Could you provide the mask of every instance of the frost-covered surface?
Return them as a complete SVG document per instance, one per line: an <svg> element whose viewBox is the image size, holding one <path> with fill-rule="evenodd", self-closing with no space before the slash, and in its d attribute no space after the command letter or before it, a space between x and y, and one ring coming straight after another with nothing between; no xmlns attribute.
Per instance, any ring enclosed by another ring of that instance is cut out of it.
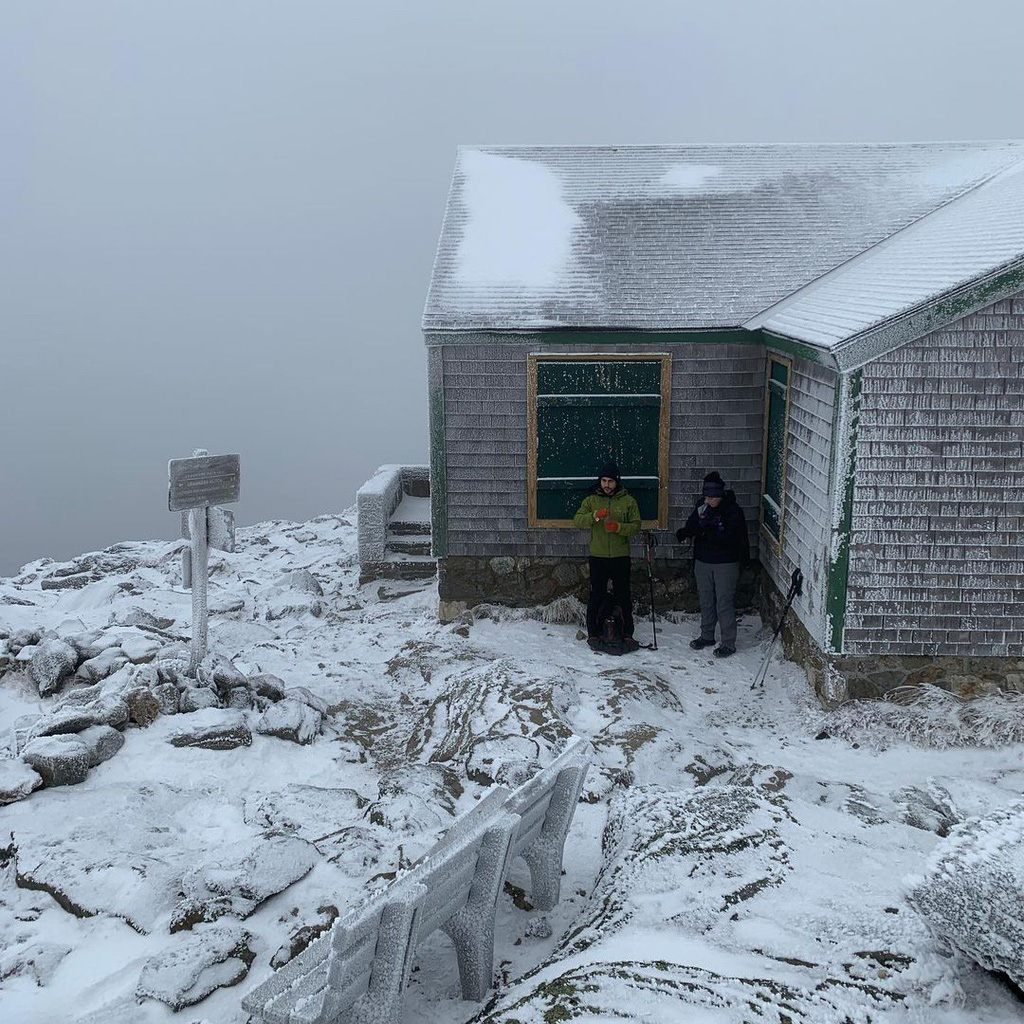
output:
<svg viewBox="0 0 1024 1024"><path fill-rule="evenodd" d="M499 990L484 1007L461 1000L454 951L442 932L426 939L415 960L405 1019L423 1022L584 1020L867 1021L1011 1024L1021 1011L1003 986L962 957L949 958L903 894L957 822L1007 807L1024 788L1024 747L934 747L902 743L889 727L865 724L852 742L816 707L800 670L776 661L763 692L748 689L766 641L756 620L741 623L739 654L724 663L689 650L695 616L659 623L659 651L603 660L579 641L567 607L545 616L494 609L472 621L438 625L435 589L384 602L375 583L360 587L352 517L326 516L308 523L269 523L239 530L236 553L211 552L210 649L222 660L204 685L177 689L166 667L187 654L190 596L178 588L177 544L120 545L61 565L40 560L0 585L0 738L22 745L80 707L76 736L100 726L118 731L125 743L73 785L38 788L21 767L7 771L0 829L0 1018L30 1024L165 1024L171 1020L244 1024L241 999L367 893L430 849L451 821L496 783L516 787L526 769L548 764L574 732L591 742L595 759L569 834L560 902L543 914L530 903L529 870L517 859L498 905L495 945ZM107 667L43 698L31 671L32 650L50 633L65 638L87 662L126 644L140 662L108 654ZM300 600L280 617L268 617L267 592L302 569L320 585L319 616ZM286 703L295 738L264 734L257 726L269 707ZM217 728L224 742L176 746L176 736L210 737ZM168 1003L189 1004L206 988L211 993L176 1016Z"/></svg>
<svg viewBox="0 0 1024 1024"><path fill-rule="evenodd" d="M739 325L1009 166L1024 155L1019 141L859 145L515 146L464 147L459 149L423 321L424 330L523 329L559 326L676 329ZM1002 249L997 241L955 245L943 257L946 266L974 268ZM917 269L901 247L890 258L910 272L905 290L912 297L934 268ZM1012 242L1020 227L1002 223L995 234ZM954 223L940 241L956 241ZM857 282L852 293L863 300L863 284Z"/></svg>
<svg viewBox="0 0 1024 1024"><path fill-rule="evenodd" d="M885 320L1024 256L1024 162L900 231L754 319L746 326L763 328L787 336L830 348Z"/></svg>
<svg viewBox="0 0 1024 1024"><path fill-rule="evenodd" d="M923 916L941 943L960 952L988 968L1005 973L1019 988L1024 989L1024 807L1023 801L990 814L965 821L932 855L922 879L915 884L908 895L909 902Z"/></svg>

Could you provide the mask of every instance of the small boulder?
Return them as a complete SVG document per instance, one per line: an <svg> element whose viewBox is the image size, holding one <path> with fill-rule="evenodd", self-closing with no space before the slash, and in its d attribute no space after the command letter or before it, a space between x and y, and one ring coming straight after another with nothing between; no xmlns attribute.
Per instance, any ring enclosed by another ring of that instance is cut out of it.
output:
<svg viewBox="0 0 1024 1024"><path fill-rule="evenodd" d="M41 641L32 656L30 664L31 675L39 690L40 696L48 696L57 691L64 680L73 674L78 664L78 653L74 646L64 640L53 637Z"/></svg>
<svg viewBox="0 0 1024 1024"><path fill-rule="evenodd" d="M247 686L238 686L229 690L225 698L225 707L236 710L249 710L253 707L254 699L252 692Z"/></svg>
<svg viewBox="0 0 1024 1024"><path fill-rule="evenodd" d="M220 661L213 669L211 676L213 683L223 692L239 686L247 686L247 677L242 673L229 661Z"/></svg>
<svg viewBox="0 0 1024 1024"><path fill-rule="evenodd" d="M255 728L258 733L277 737L305 745L313 742L321 730L323 717L321 713L298 700L287 698L268 708L258 721Z"/></svg>
<svg viewBox="0 0 1024 1024"><path fill-rule="evenodd" d="M120 647L112 647L106 649L98 655L83 662L78 668L76 675L87 682L92 683L106 678L125 665L130 661Z"/></svg>
<svg viewBox="0 0 1024 1024"><path fill-rule="evenodd" d="M18 655L24 647L34 646L38 644L41 638L41 632L38 630L26 629L21 629L13 632L8 638L6 642L7 649L10 654L14 656Z"/></svg>
<svg viewBox="0 0 1024 1024"><path fill-rule="evenodd" d="M289 687L285 692L285 697L289 699L297 700L323 715L327 714L329 708L329 704L325 699L314 693L306 687L301 686Z"/></svg>
<svg viewBox="0 0 1024 1024"><path fill-rule="evenodd" d="M166 683L162 682L153 687L151 692L159 703L161 713L166 715L177 714L180 709L180 695L177 686L172 683Z"/></svg>
<svg viewBox="0 0 1024 1024"><path fill-rule="evenodd" d="M127 626L137 626L150 629L166 630L174 624L174 619L157 616L138 606L134 606L126 611L116 615L114 620L117 624Z"/></svg>
<svg viewBox="0 0 1024 1024"><path fill-rule="evenodd" d="M77 738L84 743L88 751L89 767L93 767L113 757L125 743L125 739L122 733L108 725L94 725L77 734Z"/></svg>
<svg viewBox="0 0 1024 1024"><path fill-rule="evenodd" d="M0 958L0 981L13 977L24 976L31 977L40 988L46 985L62 961L71 951L70 947L54 943L38 942L7 950Z"/></svg>
<svg viewBox="0 0 1024 1024"><path fill-rule="evenodd" d="M179 731L170 738L170 743L177 747L197 747L205 749L220 750L232 749L241 746L250 746L252 740L251 731L243 715L239 714L221 717L218 721L204 720Z"/></svg>
<svg viewBox="0 0 1024 1024"><path fill-rule="evenodd" d="M276 586L286 589L322 597L324 592L320 584L310 571L306 569L299 569L282 574L275 582Z"/></svg>
<svg viewBox="0 0 1024 1024"><path fill-rule="evenodd" d="M153 661L164 645L161 641L140 635L125 637L120 644L121 649L129 660L137 664Z"/></svg>
<svg viewBox="0 0 1024 1024"><path fill-rule="evenodd" d="M23 799L44 783L41 776L24 761L19 758L5 758L0 760L0 805L5 805Z"/></svg>
<svg viewBox="0 0 1024 1024"><path fill-rule="evenodd" d="M267 672L249 677L248 684L257 695L275 701L283 699L285 695L285 683L278 677Z"/></svg>
<svg viewBox="0 0 1024 1024"><path fill-rule="evenodd" d="M129 709L129 721L144 728L152 724L162 713L162 703L156 694L146 686L139 686L125 692L124 699ZM178 695L175 687L175 710L177 710Z"/></svg>
<svg viewBox="0 0 1024 1024"><path fill-rule="evenodd" d="M59 786L79 784L86 779L89 768L90 753L86 744L75 735L63 734L33 738L26 744L21 756L41 777L45 786Z"/></svg>
<svg viewBox="0 0 1024 1024"><path fill-rule="evenodd" d="M184 713L190 713L213 707L219 707L220 701L216 692L206 687L200 686L195 686L184 689L181 693L179 700L179 712Z"/></svg>

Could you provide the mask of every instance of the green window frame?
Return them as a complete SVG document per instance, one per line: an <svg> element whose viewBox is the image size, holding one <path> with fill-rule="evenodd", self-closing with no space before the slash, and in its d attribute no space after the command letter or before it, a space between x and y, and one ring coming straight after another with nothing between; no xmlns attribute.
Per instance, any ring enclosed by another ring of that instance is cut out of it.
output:
<svg viewBox="0 0 1024 1024"><path fill-rule="evenodd" d="M671 375L670 353L573 353L527 355L527 487L528 523L529 527L571 527L575 511L594 482L599 466L610 459L621 468L623 484L638 501L645 528L668 528L668 459Z"/></svg>
<svg viewBox="0 0 1024 1024"><path fill-rule="evenodd" d="M770 352L767 357L764 402L762 489L760 504L760 527L777 552L781 551L785 521L785 500L789 421L789 393L793 361Z"/></svg>

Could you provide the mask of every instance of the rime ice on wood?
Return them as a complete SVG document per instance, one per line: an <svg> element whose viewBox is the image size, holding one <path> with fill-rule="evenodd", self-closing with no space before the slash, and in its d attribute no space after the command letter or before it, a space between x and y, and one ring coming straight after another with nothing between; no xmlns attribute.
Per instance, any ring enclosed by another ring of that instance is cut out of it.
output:
<svg viewBox="0 0 1024 1024"><path fill-rule="evenodd" d="M192 591L193 630L190 674L194 675L206 652L208 624L207 590L208 576L208 548L210 541L210 505L238 501L240 490L240 460L238 455L210 456L205 449L195 449L192 458L172 460L168 462L168 506L170 511L188 510L188 534L191 540L190 558L183 560L183 576ZM222 543L227 543L222 531L217 531Z"/></svg>

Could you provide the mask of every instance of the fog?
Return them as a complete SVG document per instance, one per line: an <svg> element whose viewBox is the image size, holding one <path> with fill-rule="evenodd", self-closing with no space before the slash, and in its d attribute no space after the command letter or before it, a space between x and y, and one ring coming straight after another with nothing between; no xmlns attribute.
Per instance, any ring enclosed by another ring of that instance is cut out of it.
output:
<svg viewBox="0 0 1024 1024"><path fill-rule="evenodd" d="M5 0L0 18L0 576L41 555L62 559L121 540L175 536L178 518L166 511L166 463L199 447L243 457L239 523L342 511L377 464L427 461L426 365L420 320L457 144L907 141L1021 137L1023 4L1006 2L761 0L632 0L435 0L356 4L305 0Z"/></svg>

